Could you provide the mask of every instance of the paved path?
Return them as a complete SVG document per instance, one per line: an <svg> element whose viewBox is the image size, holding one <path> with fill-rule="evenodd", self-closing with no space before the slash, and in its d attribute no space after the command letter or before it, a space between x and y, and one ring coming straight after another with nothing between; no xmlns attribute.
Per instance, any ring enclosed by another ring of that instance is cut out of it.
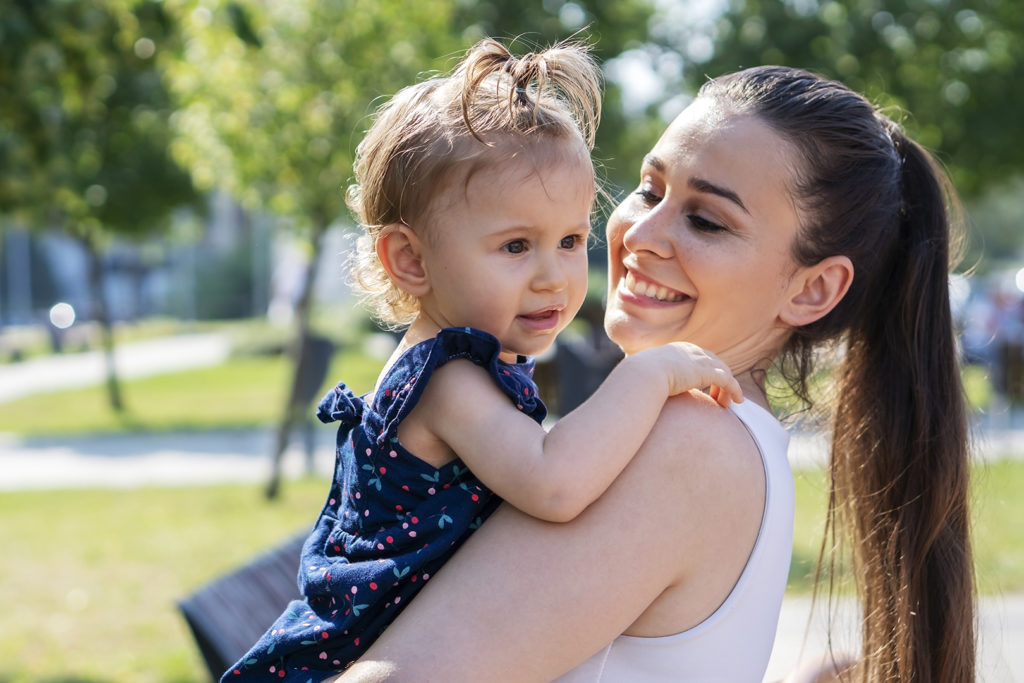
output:
<svg viewBox="0 0 1024 683"><path fill-rule="evenodd" d="M219 364L228 357L230 346L227 336L217 333L198 333L122 344L115 347L115 365L121 378L127 379ZM106 365L101 351L60 354L0 365L0 404L31 394L95 385L105 381Z"/></svg>
<svg viewBox="0 0 1024 683"><path fill-rule="evenodd" d="M977 681L985 683L1024 683L1024 594L1012 594L1003 596L981 598L979 606ZM784 601L772 656L765 681L777 681L802 661L813 661L827 654L825 611L819 606L814 612L814 618L808 630L808 619L812 616L810 598L789 596ZM835 650L839 652L856 651L857 629L855 606L851 601L839 602L832 629Z"/></svg>
<svg viewBox="0 0 1024 683"><path fill-rule="evenodd" d="M227 430L175 433L143 434L119 434L79 437L21 437L0 433L0 491L25 489L108 488L206 484L266 481L269 476L273 439L272 429L260 430ZM334 429L323 424L316 432L315 471L330 476L333 461ZM286 451L283 462L284 476L300 476L306 469L305 448L297 436Z"/></svg>

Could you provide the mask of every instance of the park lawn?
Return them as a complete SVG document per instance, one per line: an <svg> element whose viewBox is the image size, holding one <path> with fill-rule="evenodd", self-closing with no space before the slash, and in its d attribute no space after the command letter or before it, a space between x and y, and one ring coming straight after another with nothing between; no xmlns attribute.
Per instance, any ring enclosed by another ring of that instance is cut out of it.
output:
<svg viewBox="0 0 1024 683"><path fill-rule="evenodd" d="M44 681L207 681L206 671L184 622L177 612L173 601L293 533L310 528L327 492L327 481L322 479L287 480L278 499L269 503L256 485L107 490L23 491L0 493L0 537L5 552L0 555L0 634L0 682L17 683Z"/></svg>
<svg viewBox="0 0 1024 683"><path fill-rule="evenodd" d="M279 500L267 503L258 484L115 490L23 491L0 494L0 538L6 551L0 555L0 634L0 682L19 683L42 681L172 681L179 683L206 681L204 668L189 633L173 601L300 529L309 528L328 488L326 479L286 480ZM984 594L1024 591L1024 531L1015 521L1024 518L1024 461L1007 461L975 467L975 520L979 586ZM797 472L797 529L789 593L796 594L810 591L808 571L817 556L825 494L824 477L820 472Z"/></svg>
<svg viewBox="0 0 1024 683"><path fill-rule="evenodd" d="M217 366L124 381L122 387L126 411L120 415L110 409L104 387L100 386L28 396L0 406L0 431L26 436L47 436L130 431L160 431L223 428L240 428L272 425L280 418L291 373L289 361L282 355L235 356ZM371 390L383 362L368 355L358 347L348 347L336 353L323 384L324 391L341 379L359 393Z"/></svg>
<svg viewBox="0 0 1024 683"><path fill-rule="evenodd" d="M972 468L971 512L977 587L981 594L990 595L1024 591L1024 526L1018 522L1024 518L1024 460L1007 459L976 464ZM827 478L822 470L795 471L796 514L794 528L794 549L787 590L794 592L808 592L813 584L813 574L821 548L827 498Z"/></svg>

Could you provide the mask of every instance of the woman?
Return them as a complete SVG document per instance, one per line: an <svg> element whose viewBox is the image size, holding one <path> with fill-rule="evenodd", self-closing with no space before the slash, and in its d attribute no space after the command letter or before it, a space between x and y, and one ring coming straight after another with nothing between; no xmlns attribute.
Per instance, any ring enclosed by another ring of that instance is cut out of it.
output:
<svg viewBox="0 0 1024 683"><path fill-rule="evenodd" d="M763 374L775 361L803 396L816 349L838 340L844 350L833 435L829 520L848 539L863 609L863 649L848 680L972 681L974 665L974 597L968 530L966 422L949 309L947 274L950 256L947 185L925 152L867 102L841 85L789 68L760 67L711 81L667 130L643 163L639 188L616 209L608 224L610 280L605 329L627 353L677 339L698 344L723 357L740 380L747 401L726 412L698 393L672 399L636 458L604 496L568 525L543 523L503 506L464 546L343 680L589 680L626 681L683 680L760 681L768 661L790 554L791 483L778 455L786 446L767 410Z"/></svg>

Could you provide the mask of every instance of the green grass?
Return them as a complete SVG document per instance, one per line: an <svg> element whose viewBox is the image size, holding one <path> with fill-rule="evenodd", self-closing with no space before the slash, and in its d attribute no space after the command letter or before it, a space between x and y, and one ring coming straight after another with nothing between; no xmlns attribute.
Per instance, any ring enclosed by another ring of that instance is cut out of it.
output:
<svg viewBox="0 0 1024 683"><path fill-rule="evenodd" d="M1024 460L1002 460L972 467L972 491L971 495L972 527L978 590L984 594L995 594L1024 591L1024 526L1018 522L1024 518ZM791 592L803 593L811 591L814 570L820 550L827 502L827 483L825 473L819 470L796 471L796 516L794 528L794 547L788 587Z"/></svg>
<svg viewBox="0 0 1024 683"><path fill-rule="evenodd" d="M126 411L120 415L110 410L104 386L28 396L2 405L0 412L0 432L9 432L27 436L80 434L125 431L154 431L188 429L239 428L270 425L279 419L283 408L291 370L287 359L279 356L235 356L219 366L133 380L122 383ZM341 379L359 393L372 388L383 362L367 355L359 348L353 347L337 352L324 381L324 391Z"/></svg>
<svg viewBox="0 0 1024 683"><path fill-rule="evenodd" d="M984 410L990 407L995 393L986 368L978 365L969 365L963 368L962 374L965 391L967 395L969 404L976 410Z"/></svg>
<svg viewBox="0 0 1024 683"><path fill-rule="evenodd" d="M204 666L173 601L292 533L310 525L328 488L325 479L286 481L279 500L268 504L259 485L3 493L0 497L0 542L5 550L0 557L0 681L7 683L46 681L151 681L183 683L206 681ZM1024 461L1007 461L975 468L975 502L976 553L980 590L990 594L1024 590L1024 529L1016 522L1024 517ZM797 473L797 526L790 594L808 592L807 570L816 559L824 505L824 476L818 471Z"/></svg>
<svg viewBox="0 0 1024 683"><path fill-rule="evenodd" d="M1019 461L999 461L983 467L976 468L972 501L974 526L975 551L979 590L984 593L996 593L1024 590L1024 526L1021 522L1024 518L1024 462Z"/></svg>
<svg viewBox="0 0 1024 683"><path fill-rule="evenodd" d="M0 536L4 550L0 557L0 634L0 679L6 683L45 681L205 681L204 666L173 601L283 538L311 525L327 491L326 480L287 481L277 502L267 503L258 486L232 486L3 493L0 497Z"/></svg>

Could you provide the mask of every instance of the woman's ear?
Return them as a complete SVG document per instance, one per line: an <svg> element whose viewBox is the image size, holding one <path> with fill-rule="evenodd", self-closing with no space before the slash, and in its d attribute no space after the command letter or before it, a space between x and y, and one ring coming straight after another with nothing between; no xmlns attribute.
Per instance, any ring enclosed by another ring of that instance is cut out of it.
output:
<svg viewBox="0 0 1024 683"><path fill-rule="evenodd" d="M824 259L814 266L801 269L793 280L792 295L780 313L780 319L788 325L796 327L811 323L823 317L831 311L845 295L851 285L854 275L853 264L847 256L833 256Z"/></svg>
<svg viewBox="0 0 1024 683"><path fill-rule="evenodd" d="M418 237L406 224L393 224L385 227L377 238L375 248L378 257L389 277L398 288L415 297L422 297L430 291L428 276L422 258L421 244Z"/></svg>

